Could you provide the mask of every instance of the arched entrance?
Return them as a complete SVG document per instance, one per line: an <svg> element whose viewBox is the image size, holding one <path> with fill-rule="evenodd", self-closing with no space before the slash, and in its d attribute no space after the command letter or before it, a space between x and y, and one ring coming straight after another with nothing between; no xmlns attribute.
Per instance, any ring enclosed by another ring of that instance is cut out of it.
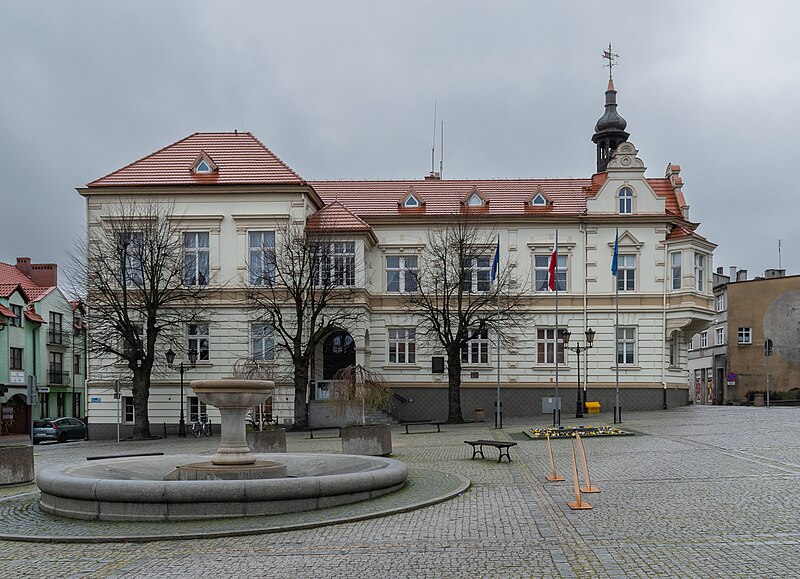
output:
<svg viewBox="0 0 800 579"><path fill-rule="evenodd" d="M326 339L323 346L323 380L330 380L338 370L354 365L356 360L356 351L354 339L347 331L341 331L330 334Z"/></svg>
<svg viewBox="0 0 800 579"><path fill-rule="evenodd" d="M30 434L30 408L26 403L25 395L18 394L11 397L7 402L3 404L3 414L0 418L2 418L4 423L4 427L3 431L12 434Z"/></svg>

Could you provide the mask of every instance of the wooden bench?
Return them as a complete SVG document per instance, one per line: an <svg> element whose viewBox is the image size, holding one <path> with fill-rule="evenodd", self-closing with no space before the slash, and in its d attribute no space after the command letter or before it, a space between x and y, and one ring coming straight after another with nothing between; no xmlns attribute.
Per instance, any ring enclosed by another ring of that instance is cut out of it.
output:
<svg viewBox="0 0 800 579"><path fill-rule="evenodd" d="M467 444L471 445L473 450L473 454L471 458L474 459L479 453L482 458L485 458L483 451L483 446L492 446L499 449L500 453L497 463L501 462L504 455L510 463L511 461L509 451L510 447L518 445L516 442L509 442L490 440L478 440L474 441L463 441Z"/></svg>
<svg viewBox="0 0 800 579"><path fill-rule="evenodd" d="M337 432L336 437L341 438L341 427L335 426L331 427L326 427L311 429L309 429L310 434L309 438L314 439L314 432L336 430ZM333 438L333 436L325 436L324 438Z"/></svg>
<svg viewBox="0 0 800 579"><path fill-rule="evenodd" d="M443 422L425 421L419 421L421 422L416 422L402 423L405 428L405 433L410 434L409 430L409 426L436 426L436 432L442 432L440 427Z"/></svg>

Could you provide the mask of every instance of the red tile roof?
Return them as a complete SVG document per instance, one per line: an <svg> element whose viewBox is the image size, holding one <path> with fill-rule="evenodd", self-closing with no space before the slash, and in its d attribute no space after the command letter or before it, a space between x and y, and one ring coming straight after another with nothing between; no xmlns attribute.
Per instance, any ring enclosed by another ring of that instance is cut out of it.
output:
<svg viewBox="0 0 800 579"><path fill-rule="evenodd" d="M342 181L315 181L309 182L326 203L337 201L361 218L403 215L444 215L462 212L463 201L476 188L487 202L484 211L490 215L499 216L534 214L565 216L585 215L586 211L586 198L596 192L605 179L583 179L452 180ZM668 179L647 179L657 196L665 199L667 213L679 216L680 212L674 191ZM413 187L414 193L425 200L425 211L401 210L398 203ZM539 188L551 202L545 207L532 207L529 203L531 197Z"/></svg>
<svg viewBox="0 0 800 579"><path fill-rule="evenodd" d="M271 184L303 184L303 179L298 175L249 132L233 133L196 133L90 183L88 187L123 186L218 185ZM210 173L194 173L193 164L204 152L218 168Z"/></svg>
<svg viewBox="0 0 800 579"><path fill-rule="evenodd" d="M370 225L369 225L350 211L339 202L335 200L307 219L307 227L312 230L333 230L339 232L362 232L367 233L377 243L377 239Z"/></svg>
<svg viewBox="0 0 800 579"><path fill-rule="evenodd" d="M44 324L46 323L44 319L33 309L33 304L29 303L24 311L25 318L33 322Z"/></svg>
<svg viewBox="0 0 800 579"><path fill-rule="evenodd" d="M674 227L666 237L666 240L674 240L687 238L691 237L692 238L699 239L704 241L708 241L706 238L698 234L694 231L682 225Z"/></svg>
<svg viewBox="0 0 800 579"><path fill-rule="evenodd" d="M57 288L56 286L46 287L41 287L37 285L23 273L17 269L15 265L0 262L0 297L9 297L13 292L20 285L29 300L38 301Z"/></svg>
<svg viewBox="0 0 800 579"><path fill-rule="evenodd" d="M9 309L5 306L1 304L0 305L0 315L1 315L7 318L16 318L17 316Z"/></svg>

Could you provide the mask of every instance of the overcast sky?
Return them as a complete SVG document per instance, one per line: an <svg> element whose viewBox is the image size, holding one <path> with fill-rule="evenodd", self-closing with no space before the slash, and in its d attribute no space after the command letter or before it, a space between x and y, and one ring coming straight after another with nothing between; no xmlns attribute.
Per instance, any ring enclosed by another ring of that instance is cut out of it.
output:
<svg viewBox="0 0 800 579"><path fill-rule="evenodd" d="M800 236L797 177L800 130L800 36L796 32L800 8L796 2L672 1L396 1L188 2L138 1L0 2L0 173L0 260L13 263L17 256L30 256L34 262L66 262L65 255L83 229L85 205L74 189L196 131L249 130L306 179L419 178L429 172L434 100L444 124L444 178L589 177L595 170L594 124L602 113L607 74L600 55L610 40L620 57L615 76L619 108L651 177L663 177L667 163L680 163L691 220L701 222L699 232L718 245L714 266L737 265L755 275L778 265L778 239L782 239L782 265L789 275L800 273Z"/></svg>

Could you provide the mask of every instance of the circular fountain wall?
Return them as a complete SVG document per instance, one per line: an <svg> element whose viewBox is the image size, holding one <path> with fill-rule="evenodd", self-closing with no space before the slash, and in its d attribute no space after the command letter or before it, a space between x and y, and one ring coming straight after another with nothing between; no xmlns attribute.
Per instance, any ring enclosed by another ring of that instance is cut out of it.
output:
<svg viewBox="0 0 800 579"><path fill-rule="evenodd" d="M184 455L107 459L87 464L47 469L36 477L41 492L40 508L46 512L71 518L105 520L179 520L286 513L320 509L370 499L401 489L408 475L407 467L402 462L388 458L329 454L256 454L257 461L275 461L286 465L287 474L285 478L246 480L173 480L178 465L201 462L209 457L197 455Z"/></svg>

